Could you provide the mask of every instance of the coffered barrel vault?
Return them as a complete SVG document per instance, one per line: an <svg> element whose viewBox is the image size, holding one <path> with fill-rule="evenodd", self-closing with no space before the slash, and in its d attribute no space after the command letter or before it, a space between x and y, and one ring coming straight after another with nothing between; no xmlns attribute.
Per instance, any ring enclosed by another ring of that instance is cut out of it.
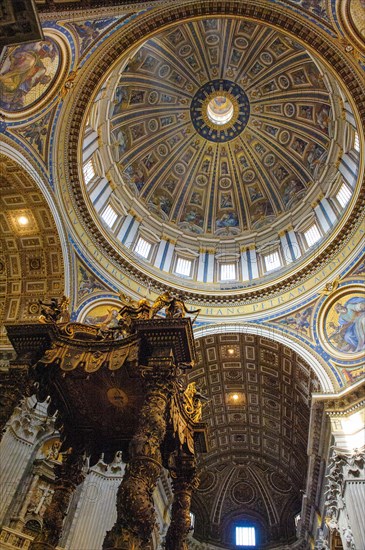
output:
<svg viewBox="0 0 365 550"><path fill-rule="evenodd" d="M188 374L189 381L195 381L209 399L203 410L203 418L209 423L210 443L209 452L201 458L202 480L193 504L193 510L197 517L196 537L216 543L232 544L232 524L242 521L253 521L261 535L261 544L278 542L281 538L287 540L295 535L294 516L299 513L302 493L305 487L307 464L306 448L307 444L311 393L320 389L319 382L307 363L289 348L272 340L254 335L236 334L227 332L204 337L197 340L198 365L194 372Z"/></svg>

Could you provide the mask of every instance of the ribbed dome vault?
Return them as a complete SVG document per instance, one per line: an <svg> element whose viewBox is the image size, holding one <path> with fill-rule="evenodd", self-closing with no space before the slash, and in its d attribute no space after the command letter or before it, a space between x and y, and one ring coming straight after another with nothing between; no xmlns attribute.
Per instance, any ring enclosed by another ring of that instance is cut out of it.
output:
<svg viewBox="0 0 365 550"><path fill-rule="evenodd" d="M93 170L97 175L84 182L85 202L91 206L91 213L107 239L111 237L114 249L145 274L156 279L164 270L172 285L184 290L199 291L212 296L233 285L239 290L272 282L280 276L291 275L315 253L312 243L329 244L334 235L338 221L346 211L349 198L339 205L337 197L342 185L350 198L352 192L343 179L347 169L344 154L354 147L356 127L350 105L342 89L320 60L284 32L241 18L220 17L190 21L169 27L149 38L120 59L100 83L99 90L89 108L84 134L84 159L92 156ZM358 161L355 151L351 178L346 182L353 188L356 184Z"/></svg>
<svg viewBox="0 0 365 550"><path fill-rule="evenodd" d="M320 190L312 188L326 169L330 145L331 103L327 89L317 67L307 52L297 43L274 30L261 25L229 19L211 19L185 24L162 33L146 42L129 61L121 73L110 108L110 123L112 155L117 164L121 182L146 206L153 216L176 225L184 233L216 236L237 235L249 230L259 230L296 208L303 198L309 196L313 200ZM209 118L210 106L220 101L222 110L228 101L234 111L226 123L218 124Z"/></svg>

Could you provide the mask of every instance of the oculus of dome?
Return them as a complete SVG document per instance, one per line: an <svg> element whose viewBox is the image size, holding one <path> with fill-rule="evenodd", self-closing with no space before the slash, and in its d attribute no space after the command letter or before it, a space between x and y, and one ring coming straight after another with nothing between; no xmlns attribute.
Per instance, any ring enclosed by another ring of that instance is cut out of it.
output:
<svg viewBox="0 0 365 550"><path fill-rule="evenodd" d="M207 110L208 118L214 123L220 125L230 122L234 113L234 106L229 98L221 95L219 95L208 102Z"/></svg>
<svg viewBox="0 0 365 550"><path fill-rule="evenodd" d="M239 136L248 123L250 113L250 105L247 95L241 87L233 82L225 79L218 79L206 83L197 91L191 103L190 111L192 123L199 134L207 140L218 143L229 141Z"/></svg>

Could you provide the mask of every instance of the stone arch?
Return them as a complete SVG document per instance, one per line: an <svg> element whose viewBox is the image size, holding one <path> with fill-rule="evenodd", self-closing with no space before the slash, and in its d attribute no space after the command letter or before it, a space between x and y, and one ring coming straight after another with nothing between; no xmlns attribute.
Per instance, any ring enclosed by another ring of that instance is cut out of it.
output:
<svg viewBox="0 0 365 550"><path fill-rule="evenodd" d="M282 331L275 329L266 327L262 325L251 323L227 323L207 325L201 327L197 327L194 331L194 335L198 339L211 334L235 332L257 335L271 339L289 347L304 359L311 367L317 376L321 384L321 388L323 392L333 392L337 385L334 381L333 376L331 376L329 368L317 353L294 338L289 336Z"/></svg>
<svg viewBox="0 0 365 550"><path fill-rule="evenodd" d="M307 451L311 411L311 397L313 393L319 391L322 383L311 365L292 345L288 346L287 338L280 340L266 329L259 326L236 325L213 325L197 328L195 334L200 336L196 342L198 360L196 368L186 373L187 380L195 383L205 398L202 417L208 425L208 452L199 459L203 481L202 489L198 488L198 495L208 504L210 523L214 527L208 539L210 543L231 544L230 522L222 524L222 518L233 518L243 522L248 518L255 517L262 523L263 544L277 542L281 539L294 536L295 528L294 517L299 512L308 469ZM194 505L199 506L198 501L193 500Z"/></svg>
<svg viewBox="0 0 365 550"><path fill-rule="evenodd" d="M5 281L2 300L2 323L9 323L21 320L34 321L38 315L37 300L60 296L70 292L70 283L67 241L64 228L52 195L44 181L32 164L25 156L4 141L0 157L0 170L3 177L1 226L1 242L3 254L0 267ZM6 343L5 331L0 338Z"/></svg>

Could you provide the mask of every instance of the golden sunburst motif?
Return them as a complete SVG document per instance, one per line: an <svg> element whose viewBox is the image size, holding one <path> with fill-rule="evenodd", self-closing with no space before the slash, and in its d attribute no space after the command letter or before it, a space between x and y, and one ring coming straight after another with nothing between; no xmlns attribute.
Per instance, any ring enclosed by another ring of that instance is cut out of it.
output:
<svg viewBox="0 0 365 550"><path fill-rule="evenodd" d="M199 88L192 100L190 108L191 119L196 131L203 137L209 141L220 143L229 141L240 135L248 122L250 114L250 106L248 98L241 86L227 79L215 79L207 82Z"/></svg>

